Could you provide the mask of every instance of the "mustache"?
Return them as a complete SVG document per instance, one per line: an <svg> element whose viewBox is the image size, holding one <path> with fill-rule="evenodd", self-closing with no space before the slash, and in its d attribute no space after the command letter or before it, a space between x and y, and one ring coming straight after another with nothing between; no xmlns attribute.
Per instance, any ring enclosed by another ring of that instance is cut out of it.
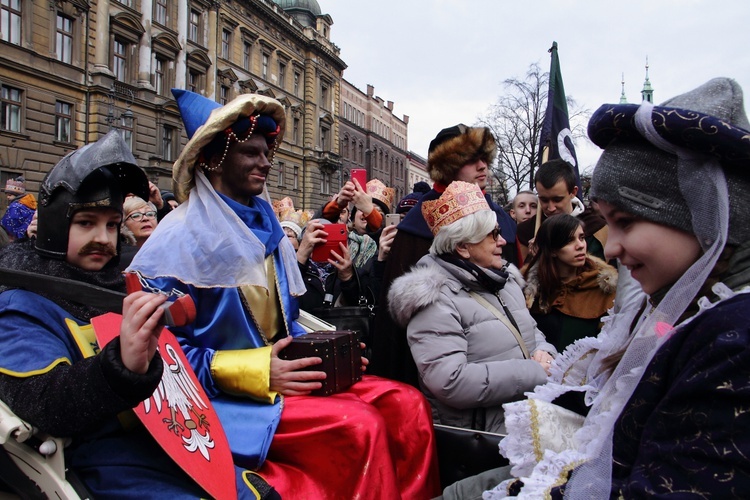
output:
<svg viewBox="0 0 750 500"><path fill-rule="evenodd" d="M107 243L107 244L95 242L89 242L80 249L78 253L80 255L85 255L93 253L101 253L113 257L117 255L116 248L111 244Z"/></svg>

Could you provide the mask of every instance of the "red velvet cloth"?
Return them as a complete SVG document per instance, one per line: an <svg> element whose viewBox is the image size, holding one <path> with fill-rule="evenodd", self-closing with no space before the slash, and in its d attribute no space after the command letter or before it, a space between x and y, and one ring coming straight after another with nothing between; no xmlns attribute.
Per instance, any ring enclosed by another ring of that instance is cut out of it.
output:
<svg viewBox="0 0 750 500"><path fill-rule="evenodd" d="M258 472L285 498L348 499L429 499L440 495L436 448L430 406L418 390L402 383L373 376L365 377L345 392L326 397L303 396L285 397L283 413L266 461Z"/></svg>

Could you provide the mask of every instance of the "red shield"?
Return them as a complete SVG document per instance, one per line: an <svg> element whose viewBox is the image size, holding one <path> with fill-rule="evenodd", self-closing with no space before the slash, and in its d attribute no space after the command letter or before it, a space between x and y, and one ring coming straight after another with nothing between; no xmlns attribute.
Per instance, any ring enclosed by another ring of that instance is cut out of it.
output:
<svg viewBox="0 0 750 500"><path fill-rule="evenodd" d="M138 405L134 410L141 421L159 444L178 465L214 498L237 499L234 467L228 442L215 411L173 334L165 328L159 336L159 351L164 363L164 371L161 382L152 396ZM113 312L91 319L100 348L119 335L122 316Z"/></svg>

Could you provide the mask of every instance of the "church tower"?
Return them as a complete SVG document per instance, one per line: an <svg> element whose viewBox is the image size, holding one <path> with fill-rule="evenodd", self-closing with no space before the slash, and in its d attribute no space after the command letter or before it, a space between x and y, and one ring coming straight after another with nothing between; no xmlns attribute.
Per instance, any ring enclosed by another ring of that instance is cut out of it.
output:
<svg viewBox="0 0 750 500"><path fill-rule="evenodd" d="M624 85L624 73L622 73L622 79L621 83L622 85L622 89L619 104L627 104L627 99L625 94Z"/></svg>
<svg viewBox="0 0 750 500"><path fill-rule="evenodd" d="M653 89L650 82L648 74L649 65L648 64L648 58L646 58L646 74L644 83L643 88L641 92L642 96L642 100L653 104Z"/></svg>

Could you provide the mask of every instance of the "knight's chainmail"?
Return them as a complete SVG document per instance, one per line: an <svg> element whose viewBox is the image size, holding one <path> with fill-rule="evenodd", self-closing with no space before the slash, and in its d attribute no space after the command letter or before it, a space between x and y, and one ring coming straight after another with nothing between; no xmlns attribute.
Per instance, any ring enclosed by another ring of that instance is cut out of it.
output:
<svg viewBox="0 0 750 500"><path fill-rule="evenodd" d="M87 271L71 265L64 261L50 259L40 256L34 249L34 240L26 240L6 245L0 252L0 267L69 279L94 285L120 292L125 292L125 286L123 276L117 268L108 266L100 271ZM96 308L74 301L71 297L67 297L34 291L38 294L54 302L62 308L80 320L88 322L92 317L103 314L109 311ZM13 288L21 288L0 285L0 292Z"/></svg>

